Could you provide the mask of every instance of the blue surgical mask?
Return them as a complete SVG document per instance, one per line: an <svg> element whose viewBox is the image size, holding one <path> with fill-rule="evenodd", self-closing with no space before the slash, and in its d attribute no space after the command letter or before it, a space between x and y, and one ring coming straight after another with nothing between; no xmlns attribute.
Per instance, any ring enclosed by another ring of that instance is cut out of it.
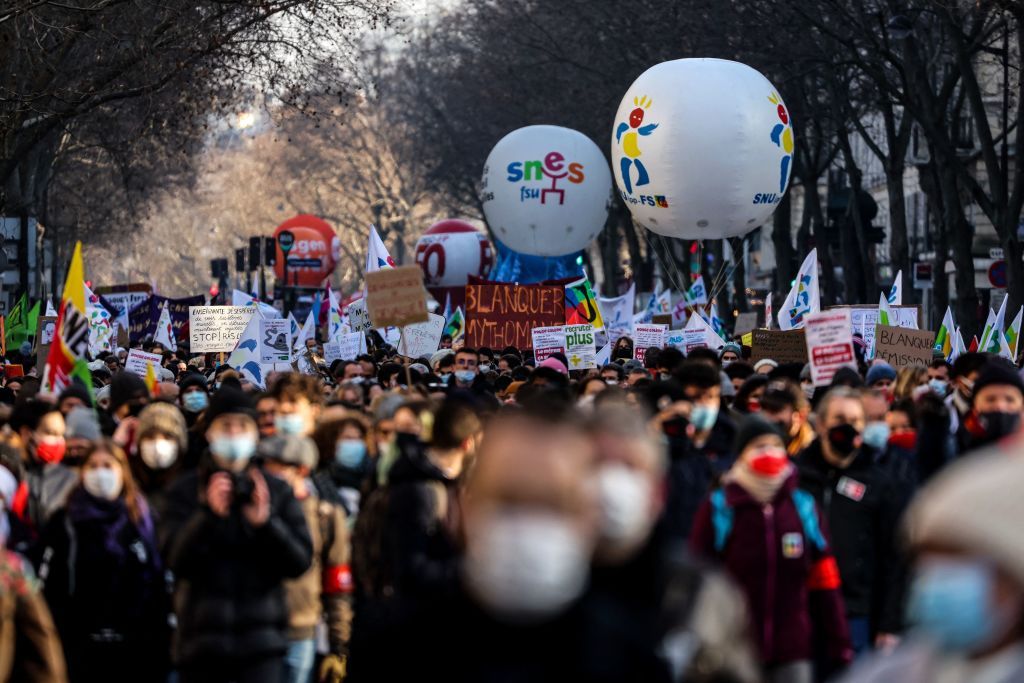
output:
<svg viewBox="0 0 1024 683"><path fill-rule="evenodd" d="M227 463L238 464L245 464L256 451L256 439L249 434L232 436L221 436L214 439L209 446L211 453Z"/></svg>
<svg viewBox="0 0 1024 683"><path fill-rule="evenodd" d="M945 397L947 394L949 385L947 380L935 378L929 380L928 385L930 389L941 397Z"/></svg>
<svg viewBox="0 0 1024 683"><path fill-rule="evenodd" d="M366 457L367 449L365 442L357 439L344 439L337 442L335 454L335 459L338 464L349 469L359 469Z"/></svg>
<svg viewBox="0 0 1024 683"><path fill-rule="evenodd" d="M203 391L192 391L185 394L182 399L183 406L186 412L194 413L198 413L206 409L209 403L208 395Z"/></svg>
<svg viewBox="0 0 1024 683"><path fill-rule="evenodd" d="M712 428L717 420L719 410L718 406L703 404L695 404L691 410L690 421L697 431L704 431Z"/></svg>
<svg viewBox="0 0 1024 683"><path fill-rule="evenodd" d="M288 414L277 414L274 421L276 432L280 435L300 435L304 433L305 429L305 421L301 415L297 413L292 413Z"/></svg>
<svg viewBox="0 0 1024 683"><path fill-rule="evenodd" d="M479 369L480 373L485 373L490 372L491 368L490 364L486 363L483 363L479 365Z"/></svg>
<svg viewBox="0 0 1024 683"><path fill-rule="evenodd" d="M476 373L472 370L459 370L454 373L457 380L463 383L467 384L472 383L476 376Z"/></svg>
<svg viewBox="0 0 1024 683"><path fill-rule="evenodd" d="M883 421L872 421L867 424L862 434L863 442L870 447L879 450L883 449L888 442L890 434L890 429L887 423Z"/></svg>
<svg viewBox="0 0 1024 683"><path fill-rule="evenodd" d="M984 563L974 560L941 559L928 561L917 573L912 583L907 611L909 621L923 635L931 639L939 649L967 653L975 652L984 648L1005 632L1012 622L1012 611L1000 614L994 605L993 594L993 569Z"/></svg>

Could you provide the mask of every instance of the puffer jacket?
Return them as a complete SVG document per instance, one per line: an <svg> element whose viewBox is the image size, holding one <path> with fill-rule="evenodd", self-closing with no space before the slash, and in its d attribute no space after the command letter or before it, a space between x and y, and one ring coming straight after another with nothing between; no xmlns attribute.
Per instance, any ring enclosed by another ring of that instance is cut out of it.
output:
<svg viewBox="0 0 1024 683"><path fill-rule="evenodd" d="M213 468L205 466L182 476L170 490L161 531L164 555L177 581L175 601L179 630L177 657L178 663L187 664L211 658L254 658L285 653L287 645L288 617L283 580L298 577L310 567L312 559L312 542L301 506L286 483L264 472L270 496L270 517L264 525L255 529L246 521L240 507L234 505L226 518L216 517L205 503L205 489Z"/></svg>

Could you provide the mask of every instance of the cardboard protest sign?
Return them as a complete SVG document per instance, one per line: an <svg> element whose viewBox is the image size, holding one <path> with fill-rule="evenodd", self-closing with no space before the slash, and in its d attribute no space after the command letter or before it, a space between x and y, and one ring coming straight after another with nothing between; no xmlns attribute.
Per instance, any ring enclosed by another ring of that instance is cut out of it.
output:
<svg viewBox="0 0 1024 683"><path fill-rule="evenodd" d="M566 353L566 346L567 342L565 326L548 326L544 327L535 327L532 331L532 342L535 360L538 364L556 352L562 353Z"/></svg>
<svg viewBox="0 0 1024 683"><path fill-rule="evenodd" d="M752 349L750 362L754 363L762 359L772 359L781 364L788 363L806 363L808 358L804 329L785 331L757 329L752 331L751 347Z"/></svg>
<svg viewBox="0 0 1024 683"><path fill-rule="evenodd" d="M259 333L260 345L260 355L262 363L291 363L292 339L289 321L285 317L276 319L260 319Z"/></svg>
<svg viewBox="0 0 1024 683"><path fill-rule="evenodd" d="M161 366L162 354L150 353L137 349L130 349L125 364L125 370L133 373L144 379L146 378L148 365L152 364L155 370Z"/></svg>
<svg viewBox="0 0 1024 683"><path fill-rule="evenodd" d="M652 324L663 324L667 326L671 326L672 322L672 314L654 314L651 320Z"/></svg>
<svg viewBox="0 0 1024 683"><path fill-rule="evenodd" d="M466 307L465 311L466 327L465 345L472 348L486 347L496 349L512 346L518 349L532 349L532 330L537 327L562 326L565 319L565 307L564 287L543 285L519 285L510 282L466 285Z"/></svg>
<svg viewBox="0 0 1024 683"><path fill-rule="evenodd" d="M587 324L581 325L569 325L565 326L566 353L570 370L593 368L597 367L596 358L597 353L594 326Z"/></svg>
<svg viewBox="0 0 1024 683"><path fill-rule="evenodd" d="M409 325L402 329L400 342L398 346L398 353L406 357L417 358L430 355L437 351L446 322L444 316L430 313L428 321Z"/></svg>
<svg viewBox="0 0 1024 683"><path fill-rule="evenodd" d="M837 308L848 308L851 312L851 325L852 333L860 335L869 349L875 336L875 328L878 317L878 305L869 306L833 307ZM890 305L890 309L898 321L898 326L917 330L920 326L920 311L918 306L904 306Z"/></svg>
<svg viewBox="0 0 1024 683"><path fill-rule="evenodd" d="M428 312L426 306L426 291L423 284L423 271L419 266L409 265L375 271L366 274L367 307L373 327L382 328L391 326L402 327L410 324L428 321Z"/></svg>
<svg viewBox="0 0 1024 683"><path fill-rule="evenodd" d="M645 355L647 349L652 347L661 349L663 347L666 334L669 326L665 324L636 324L634 334L634 358L643 362Z"/></svg>
<svg viewBox="0 0 1024 683"><path fill-rule="evenodd" d="M256 308L245 306L190 306L189 311L189 331L190 349L192 353L221 352L230 352L234 349L251 318L256 314Z"/></svg>
<svg viewBox="0 0 1024 683"><path fill-rule="evenodd" d="M756 328L758 324L758 313L754 311L740 313L737 317L734 326L733 337L741 337Z"/></svg>
<svg viewBox="0 0 1024 683"><path fill-rule="evenodd" d="M857 368L854 351L849 309L839 309L806 315L805 335L812 380L815 386L822 386L830 383L836 371L843 367Z"/></svg>
<svg viewBox="0 0 1024 683"><path fill-rule="evenodd" d="M931 363L935 336L935 332L909 329L883 325L877 325L875 336L875 358L884 361L897 368L917 365L926 367Z"/></svg>

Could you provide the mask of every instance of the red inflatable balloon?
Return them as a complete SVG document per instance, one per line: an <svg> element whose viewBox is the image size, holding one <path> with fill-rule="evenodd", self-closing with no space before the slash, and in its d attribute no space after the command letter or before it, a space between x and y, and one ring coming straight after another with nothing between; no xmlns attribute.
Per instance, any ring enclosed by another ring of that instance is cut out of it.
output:
<svg viewBox="0 0 1024 683"><path fill-rule="evenodd" d="M322 287L326 279L330 276L340 259L340 242L333 228L324 220L315 216L302 214L294 217L279 225L274 232L276 251L275 275L289 286L316 288ZM287 274L285 270L285 259L279 237L284 230L290 232L294 238L287 255Z"/></svg>
<svg viewBox="0 0 1024 683"><path fill-rule="evenodd" d="M457 219L448 219L436 223L427 230L417 243L415 253L417 262L423 270L425 285L433 297L443 306L450 295L453 308L464 303L465 289L469 276L486 277L493 262L493 250L485 235L468 223Z"/></svg>

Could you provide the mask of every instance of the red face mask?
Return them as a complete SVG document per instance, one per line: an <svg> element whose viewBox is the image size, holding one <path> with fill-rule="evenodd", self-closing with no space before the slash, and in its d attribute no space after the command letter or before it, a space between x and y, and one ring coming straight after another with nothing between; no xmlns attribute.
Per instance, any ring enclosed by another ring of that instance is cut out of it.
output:
<svg viewBox="0 0 1024 683"><path fill-rule="evenodd" d="M897 447L912 451L916 446L917 436L916 430L910 429L894 432L889 439L889 443Z"/></svg>
<svg viewBox="0 0 1024 683"><path fill-rule="evenodd" d="M788 457L785 450L776 448L766 448L755 453L749 460L749 466L752 471L759 475L767 477L773 477L777 476L783 472L789 463Z"/></svg>
<svg viewBox="0 0 1024 683"><path fill-rule="evenodd" d="M62 438L50 441L38 441L36 445L36 456L43 462L49 464L58 463L63 459L66 449L66 441Z"/></svg>
<svg viewBox="0 0 1024 683"><path fill-rule="evenodd" d="M747 407L748 413L753 413L760 412L761 408L760 400L756 398L752 398L748 400Z"/></svg>

